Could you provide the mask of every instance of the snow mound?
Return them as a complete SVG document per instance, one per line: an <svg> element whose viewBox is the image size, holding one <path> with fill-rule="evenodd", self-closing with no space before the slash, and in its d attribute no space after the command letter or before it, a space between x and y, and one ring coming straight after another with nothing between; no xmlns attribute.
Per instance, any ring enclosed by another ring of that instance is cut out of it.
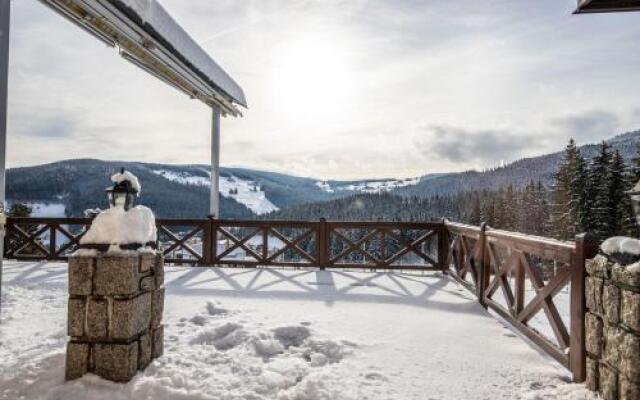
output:
<svg viewBox="0 0 640 400"><path fill-rule="evenodd" d="M601 244L600 248L604 253L608 255L621 254L627 254L636 256L640 256L640 240L627 237L613 237L606 240Z"/></svg>
<svg viewBox="0 0 640 400"><path fill-rule="evenodd" d="M284 352L286 350L279 341L272 339L259 339L254 342L254 344L256 355L264 359L268 359Z"/></svg>
<svg viewBox="0 0 640 400"><path fill-rule="evenodd" d="M108 209L99 214L93 221L89 230L80 241L80 245L93 244L108 244L112 245L131 244L146 244L150 242L156 242L157 238L157 232L154 213L148 208L143 206L137 206L127 211L120 207L116 207Z"/></svg>
<svg viewBox="0 0 640 400"><path fill-rule="evenodd" d="M247 334L242 328L244 326L234 323L227 323L210 331L205 331L197 335L191 342L191 344L200 345L213 345L218 350L222 351L231 349L242 344L246 341Z"/></svg>
<svg viewBox="0 0 640 400"><path fill-rule="evenodd" d="M299 347L303 344L305 340L311 336L309 328L302 326L288 326L284 327L281 327L274 329L274 336L286 349L292 346Z"/></svg>
<svg viewBox="0 0 640 400"><path fill-rule="evenodd" d="M636 263L635 263L626 267L627 271L634 273L640 274L640 262Z"/></svg>
<svg viewBox="0 0 640 400"><path fill-rule="evenodd" d="M211 316L215 316L224 315L228 313L228 310L225 309L220 307L215 303L211 301L208 301L206 307L207 313Z"/></svg>
<svg viewBox="0 0 640 400"><path fill-rule="evenodd" d="M116 184L119 184L126 181L129 181L133 190L139 194L141 193L141 185L138 179L135 175L130 172L125 170L124 172L120 172L115 174L111 176L111 181Z"/></svg>
<svg viewBox="0 0 640 400"><path fill-rule="evenodd" d="M197 316L192 317L189 321L193 324L200 326L205 326L208 321L205 317L200 315L195 315Z"/></svg>
<svg viewBox="0 0 640 400"><path fill-rule="evenodd" d="M637 261L640 257L640 240L622 236L615 236L604 241L600 246L600 250L617 262L622 265L628 265ZM631 266L628 271L633 272L635 267Z"/></svg>

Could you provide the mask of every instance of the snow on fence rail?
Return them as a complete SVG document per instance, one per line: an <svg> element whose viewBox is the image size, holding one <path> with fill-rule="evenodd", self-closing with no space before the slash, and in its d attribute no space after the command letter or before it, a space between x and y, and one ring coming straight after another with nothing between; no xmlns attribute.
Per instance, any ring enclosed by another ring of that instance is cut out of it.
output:
<svg viewBox="0 0 640 400"><path fill-rule="evenodd" d="M307 221L183 219L157 219L158 249L162 250L167 263L180 264L264 267L279 266L384 270L407 270L440 271L448 274L477 296L478 302L498 315L572 372L575 381L582 382L585 378L585 344L584 321L585 260L596 255L597 246L580 235L575 242L562 242L546 238L455 223L447 221L431 223ZM80 239L92 222L86 218L9 218L5 240L5 257L26 260L64 260L78 248Z"/></svg>

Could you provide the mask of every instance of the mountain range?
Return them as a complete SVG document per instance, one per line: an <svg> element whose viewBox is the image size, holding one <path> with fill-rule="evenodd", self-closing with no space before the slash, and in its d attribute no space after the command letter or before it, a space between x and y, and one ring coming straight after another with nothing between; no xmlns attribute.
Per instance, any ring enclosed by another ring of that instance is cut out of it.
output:
<svg viewBox="0 0 640 400"><path fill-rule="evenodd" d="M455 194L473 190L495 190L511 184L518 188L524 187L531 179L549 186L561 160L563 143L558 143L559 152L519 160L501 167L488 170L426 175L407 179L373 179L349 181L324 180L242 168L221 168L221 213L223 218L246 219L309 203L324 202L362 194L390 193L405 197L429 198L436 195ZM7 173L7 197L9 202L17 201L31 205L35 216L82 216L85 209L108 207L104 189L110 185L109 176L123 167L138 176L143 186L139 202L152 208L160 218L191 218L207 216L209 197L209 165L179 165L76 159L35 166L9 169ZM633 131L612 138L607 142L628 161L636 155L640 141L640 131ZM580 147L583 157L590 159L597 153L597 145L590 144Z"/></svg>

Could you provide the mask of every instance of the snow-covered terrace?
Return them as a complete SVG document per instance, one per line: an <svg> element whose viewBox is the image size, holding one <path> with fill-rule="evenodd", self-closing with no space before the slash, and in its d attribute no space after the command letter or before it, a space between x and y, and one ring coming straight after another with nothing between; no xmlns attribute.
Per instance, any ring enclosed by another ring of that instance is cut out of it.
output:
<svg viewBox="0 0 640 400"><path fill-rule="evenodd" d="M333 399L596 399L581 385L570 384L569 373L484 310L470 293L441 273L387 273L273 269L167 268L167 295L165 317L167 342L164 356L126 385L112 384L90 375L74 382L64 383L64 356L66 337L67 272L65 263L6 262L0 339L0 399L238 399Z"/></svg>

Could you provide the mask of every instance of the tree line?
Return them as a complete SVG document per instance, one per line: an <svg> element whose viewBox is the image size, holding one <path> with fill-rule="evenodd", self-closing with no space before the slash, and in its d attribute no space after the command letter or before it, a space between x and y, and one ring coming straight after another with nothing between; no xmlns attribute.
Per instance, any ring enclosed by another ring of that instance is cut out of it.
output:
<svg viewBox="0 0 640 400"><path fill-rule="evenodd" d="M640 148L628 163L620 154L604 141L599 145L597 154L590 159L584 158L572 138L565 149L562 159L550 186L533 180L520 189L511 184L498 190L473 190L450 195L437 195L426 198L416 196L406 197L387 193L373 194L361 194L341 199L292 207L267 215L263 219L315 220L322 218L333 220L433 221L443 218L475 225L485 222L491 227L566 240L572 240L578 233L589 232L600 241L612 236L638 236L638 231L628 191L640 180Z"/></svg>

